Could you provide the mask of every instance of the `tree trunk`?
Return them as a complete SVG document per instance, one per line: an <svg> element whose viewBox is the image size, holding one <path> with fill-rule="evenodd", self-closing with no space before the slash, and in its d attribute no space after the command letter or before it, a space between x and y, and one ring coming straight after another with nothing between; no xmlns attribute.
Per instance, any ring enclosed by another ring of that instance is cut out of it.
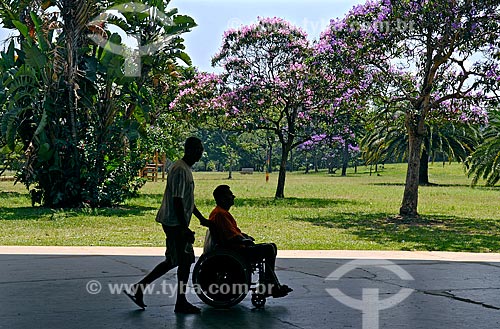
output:
<svg viewBox="0 0 500 329"><path fill-rule="evenodd" d="M278 199L283 199L284 197L284 191L286 175L286 171L287 161L290 149L289 143L282 143L282 153L279 172L277 189L276 190L275 198Z"/></svg>
<svg viewBox="0 0 500 329"><path fill-rule="evenodd" d="M417 217L418 195L419 178L420 160L420 156L423 138L417 133L416 129L409 129L409 145L408 166L404 194L400 211L400 216L411 217Z"/></svg>
<svg viewBox="0 0 500 329"><path fill-rule="evenodd" d="M229 159L228 176L228 180L231 180L232 179L233 165L233 160L231 154L229 155Z"/></svg>
<svg viewBox="0 0 500 329"><path fill-rule="evenodd" d="M315 151L314 158L314 169L315 173L318 173L319 172L318 157L316 152Z"/></svg>
<svg viewBox="0 0 500 329"><path fill-rule="evenodd" d="M428 172L429 168L429 156L426 149L424 148L422 152L422 156L420 158L419 179L419 185L428 185L429 183L429 176Z"/></svg>
<svg viewBox="0 0 500 329"><path fill-rule="evenodd" d="M348 145L349 145L347 141L344 142L343 154L342 158L343 160L342 167L342 171L341 176L346 176L347 166L348 168L349 156L349 152Z"/></svg>
<svg viewBox="0 0 500 329"><path fill-rule="evenodd" d="M272 154L273 146L271 141L269 137L267 139L269 151L268 149L268 158L267 169L268 173L272 173Z"/></svg>

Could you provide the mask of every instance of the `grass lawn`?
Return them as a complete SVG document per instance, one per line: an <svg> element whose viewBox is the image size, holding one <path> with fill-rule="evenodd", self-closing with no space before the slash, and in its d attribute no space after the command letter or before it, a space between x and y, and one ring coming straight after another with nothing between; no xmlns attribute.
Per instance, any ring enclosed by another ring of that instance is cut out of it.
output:
<svg viewBox="0 0 500 329"><path fill-rule="evenodd" d="M219 184L229 184L236 196L235 205L231 210L242 230L254 236L258 242L275 241L281 249L340 249L363 250L419 250L500 252L500 188L471 187L460 164L444 165L435 163L430 165L430 180L437 185L420 187L419 212L422 218L416 222L405 222L393 218L398 212L404 188L406 166L401 164L389 164L378 174L370 176L367 168L361 167L356 175L351 169L346 178L321 172L306 175L298 172L287 174L285 200L277 200L273 198L276 186L277 173L272 173L270 182L266 184L264 174L242 175L235 173L232 180L227 180L227 173L195 173L197 207L207 216L215 204L210 192ZM110 209L55 210L32 207L26 191L22 185L13 186L11 182L0 182L0 245L126 246L164 246L164 234L154 219L162 197L165 183L148 182L141 191L141 196L126 202L123 206ZM194 217L191 226L196 232L197 237L196 246L202 246L205 230Z"/></svg>

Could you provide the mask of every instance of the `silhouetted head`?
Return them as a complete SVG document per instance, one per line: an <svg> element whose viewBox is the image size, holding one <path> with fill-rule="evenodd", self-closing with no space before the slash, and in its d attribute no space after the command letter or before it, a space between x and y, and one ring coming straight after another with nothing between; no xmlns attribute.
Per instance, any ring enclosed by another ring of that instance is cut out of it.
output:
<svg viewBox="0 0 500 329"><path fill-rule="evenodd" d="M229 210L232 205L234 205L234 201L235 197L230 188L228 185L219 185L214 189L213 194L216 204L226 210Z"/></svg>
<svg viewBox="0 0 500 329"><path fill-rule="evenodd" d="M192 165L200 160L203 154L204 149L202 143L200 139L196 137L190 137L186 139L184 147L184 155L183 159L188 165L192 166Z"/></svg>

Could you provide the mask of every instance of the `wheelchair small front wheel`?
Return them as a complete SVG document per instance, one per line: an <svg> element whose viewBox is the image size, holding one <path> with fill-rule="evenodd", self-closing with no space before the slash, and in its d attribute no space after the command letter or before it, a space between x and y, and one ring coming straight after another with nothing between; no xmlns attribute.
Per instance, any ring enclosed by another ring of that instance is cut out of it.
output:
<svg viewBox="0 0 500 329"><path fill-rule="evenodd" d="M266 302L266 298L265 295L256 293L254 293L253 295L252 293L251 301L253 306L259 309L259 308L263 308Z"/></svg>
<svg viewBox="0 0 500 329"><path fill-rule="evenodd" d="M251 279L251 271L246 263L239 254L229 250L218 250L205 254L201 256L195 265L193 272L192 279L196 293L202 301L211 306L218 308L227 308L236 305L244 299L250 289Z"/></svg>

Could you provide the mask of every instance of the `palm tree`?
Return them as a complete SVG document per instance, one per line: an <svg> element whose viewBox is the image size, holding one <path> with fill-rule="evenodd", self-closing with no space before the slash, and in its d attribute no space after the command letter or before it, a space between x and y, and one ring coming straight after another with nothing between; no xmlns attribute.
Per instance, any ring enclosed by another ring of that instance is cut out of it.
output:
<svg viewBox="0 0 500 329"><path fill-rule="evenodd" d="M390 159L394 159L403 160L407 155L407 147L408 143L404 127L404 123L400 119L404 116L399 116L400 112L396 112L394 115L393 120L384 120L377 122L373 127L367 127L368 130L361 140L360 144L362 152L362 156L366 163L372 165L382 163Z"/></svg>
<svg viewBox="0 0 500 329"><path fill-rule="evenodd" d="M490 111L490 121L484 132L484 141L468 158L466 162L467 173L469 177L473 176L472 185L476 185L480 179L486 179L486 186L493 186L500 181L500 110Z"/></svg>
<svg viewBox="0 0 500 329"><path fill-rule="evenodd" d="M480 136L478 129L473 124L463 123L452 123L448 122L443 124L435 123L426 125L427 133L424 139L420 159L419 185L430 185L428 174L428 164L429 160L441 159L444 161L453 161L464 162L477 146ZM408 156L408 136L404 127L404 123L397 119L402 117L395 116L395 120L393 122L376 125L361 141L363 156L367 164L374 164L384 162L390 159L403 160Z"/></svg>

